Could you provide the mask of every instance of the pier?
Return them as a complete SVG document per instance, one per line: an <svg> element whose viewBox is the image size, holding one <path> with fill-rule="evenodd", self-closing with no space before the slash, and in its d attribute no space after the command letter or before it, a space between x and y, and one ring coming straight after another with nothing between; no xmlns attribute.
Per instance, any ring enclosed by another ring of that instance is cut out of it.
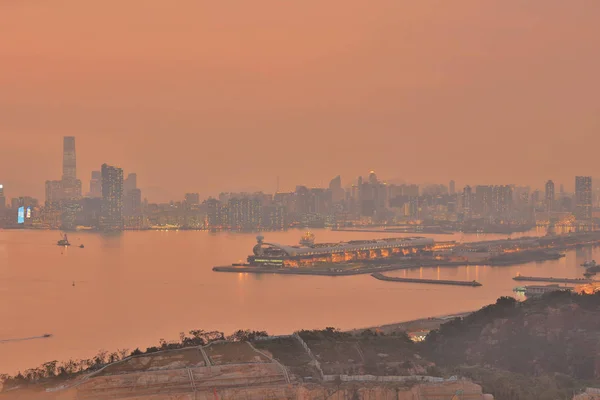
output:
<svg viewBox="0 0 600 400"><path fill-rule="evenodd" d="M413 283L436 284L449 285L464 286L468 286L475 287L482 286L482 284L476 281L465 281L443 280L427 279L411 278L391 277L384 275L380 273L374 273L370 275L378 280L398 282Z"/></svg>
<svg viewBox="0 0 600 400"><path fill-rule="evenodd" d="M512 280L521 281L542 282L561 283L582 284L586 284L594 282L600 282L598 281L594 281L590 279L580 278L565 278L543 277L536 277L516 275Z"/></svg>

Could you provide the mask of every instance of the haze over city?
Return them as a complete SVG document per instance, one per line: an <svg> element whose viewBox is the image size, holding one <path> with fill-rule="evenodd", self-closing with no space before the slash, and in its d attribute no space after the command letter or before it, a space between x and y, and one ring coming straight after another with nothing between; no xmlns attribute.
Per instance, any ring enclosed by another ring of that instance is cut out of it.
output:
<svg viewBox="0 0 600 400"><path fill-rule="evenodd" d="M600 86L600 0L499 0L256 0L252 1L152 0L0 0L0 400L216 399L503 400L600 400Z"/></svg>
<svg viewBox="0 0 600 400"><path fill-rule="evenodd" d="M278 175L282 190L293 190L296 185L325 186L331 177L341 174L346 185L371 168L381 177L418 183L456 180L458 185L496 183L531 184L540 188L550 177L573 191L573 175L596 174L589 166L599 144L600 38L600 4L589 0L565 5L560 1L505 2L383 1L367 4L359 1L297 2L264 1L240 3L181 1L174 7L158 0L125 2L0 2L0 36L10 39L0 41L0 179L13 195L28 195L43 199L44 181L60 174L61 137L77 136L80 178L84 180L104 162L137 172L145 195L153 202L179 198L186 192L200 192L203 197L233 190L275 190Z"/></svg>

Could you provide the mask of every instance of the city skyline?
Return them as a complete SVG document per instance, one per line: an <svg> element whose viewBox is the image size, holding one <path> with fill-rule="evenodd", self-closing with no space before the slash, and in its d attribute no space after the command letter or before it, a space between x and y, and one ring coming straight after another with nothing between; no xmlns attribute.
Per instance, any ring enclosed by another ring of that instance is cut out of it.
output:
<svg viewBox="0 0 600 400"><path fill-rule="evenodd" d="M141 189L154 201L166 201L186 192L199 192L204 196L224 191L258 189L275 192L277 176L282 190L290 190L298 183L319 187L338 174L348 179L373 168L380 176L412 182L447 182L454 178L458 187L468 184L555 182L572 190L572 175L599 175L588 167L600 142L596 95L600 92L598 43L600 4L575 4L564 7L555 0L527 4L464 1L459 4L381 1L378 6L362 7L357 1L290 5L266 0L264 8L245 5L232 9L223 4L207 4L185 1L178 7L160 7L157 0L119 4L110 1L92 5L69 1L51 6L28 2L3 2L0 6L1 31L13 40L1 42L0 89L0 181L12 192L42 198L43 188L38 183L51 176L61 177L60 165L54 153L62 136L77 136L79 179L85 178L105 162L139 174ZM95 34L112 26L106 35Z"/></svg>

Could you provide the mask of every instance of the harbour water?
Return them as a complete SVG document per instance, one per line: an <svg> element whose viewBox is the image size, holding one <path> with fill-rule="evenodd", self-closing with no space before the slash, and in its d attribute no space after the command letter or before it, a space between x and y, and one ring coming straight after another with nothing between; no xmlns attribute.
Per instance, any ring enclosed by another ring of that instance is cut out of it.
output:
<svg viewBox="0 0 600 400"><path fill-rule="evenodd" d="M585 259L600 258L600 250L586 249L566 252L566 257L558 260L507 267L486 267L482 266L429 268L388 272L389 276L432 279L475 280L482 283L483 287L463 287L379 281L367 275L341 277L215 273L211 267L245 260L256 240L255 234L215 233L196 231L164 231L130 232L109 236L92 233L74 233L68 236L73 246L65 249L56 245L59 235L56 231L0 231L0 373L13 373L48 361L90 357L100 350L132 349L156 344L160 338L177 340L179 332L195 329L220 330L227 334L237 329L261 329L273 334L289 333L300 328L322 328L331 326L343 329L372 326L432 316L473 310L495 301L499 296L515 294L511 291L518 284L511 279L518 273L536 276L581 277L585 268L579 266ZM392 234L315 230L316 242L403 236ZM263 234L269 242L291 244L299 241L302 231L293 230L285 232L268 232ZM506 235L455 235L430 235L436 240L474 241L506 238ZM6 341L13 338L34 338L50 332L53 337L18 341ZM533 230L529 235L544 234Z"/></svg>

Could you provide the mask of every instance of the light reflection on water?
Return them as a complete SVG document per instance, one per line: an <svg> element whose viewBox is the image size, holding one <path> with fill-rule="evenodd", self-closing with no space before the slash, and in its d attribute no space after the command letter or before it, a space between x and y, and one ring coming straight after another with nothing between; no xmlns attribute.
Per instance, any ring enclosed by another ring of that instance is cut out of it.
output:
<svg viewBox="0 0 600 400"><path fill-rule="evenodd" d="M255 234L191 232L130 232L109 236L87 233L70 234L72 242L86 244L84 249L73 247L65 250L56 246L57 233L48 231L0 231L0 339L32 336L48 333L55 334L51 339L0 344L0 373L36 366L44 361L91 356L101 349L134 348L156 344L159 338L176 339L179 332L194 329L219 330L229 333L236 329L261 329L273 334L289 333L297 329L333 326L343 329L376 325L476 309L503 295L513 295L512 289L518 284L511 279L518 273L525 275L581 277L584 269L578 265L593 256L600 261L598 250L585 249L567 252L567 257L553 261L508 267L477 266L426 268L389 272L389 275L438 279L476 280L484 284L480 288L411 284L379 281L369 276L328 277L215 273L211 268L245 259L255 242ZM413 235L343 232L315 230L316 242ZM303 232L296 231L264 233L267 241L289 244L297 243ZM506 235L458 235L430 235L437 240L473 241L506 238Z"/></svg>

